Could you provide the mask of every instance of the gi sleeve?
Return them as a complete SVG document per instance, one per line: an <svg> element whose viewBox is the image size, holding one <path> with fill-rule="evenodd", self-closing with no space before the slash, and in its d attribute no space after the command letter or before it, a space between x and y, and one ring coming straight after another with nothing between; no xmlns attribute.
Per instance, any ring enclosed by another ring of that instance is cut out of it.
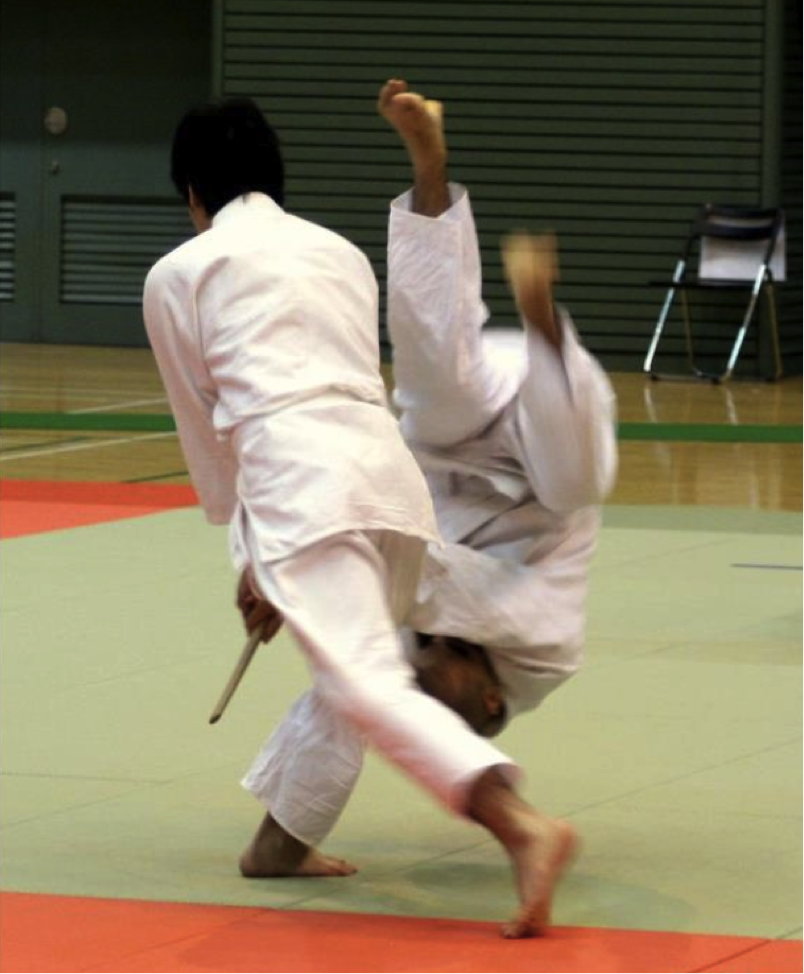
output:
<svg viewBox="0 0 804 974"><path fill-rule="evenodd" d="M195 318L192 288L182 272L167 256L156 264L146 279L143 304L145 326L176 422L180 440L191 478L208 520L214 524L226 524L230 519L235 507L237 463L227 439L219 439L211 419L217 398L214 386L204 361L203 350Z"/></svg>
<svg viewBox="0 0 804 974"><path fill-rule="evenodd" d="M489 315L482 298L481 261L468 194L462 186L450 183L452 207L436 219L411 212L411 193L404 194L391 204L388 249L388 328L393 347L395 390L394 401L399 410L403 433L409 442L438 447L451 446L481 432L514 396L520 377L486 354L481 331Z"/></svg>

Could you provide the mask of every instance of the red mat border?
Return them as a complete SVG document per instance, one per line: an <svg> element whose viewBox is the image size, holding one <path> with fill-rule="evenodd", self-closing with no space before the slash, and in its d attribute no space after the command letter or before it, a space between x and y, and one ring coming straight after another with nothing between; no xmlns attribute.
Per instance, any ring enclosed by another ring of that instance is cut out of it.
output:
<svg viewBox="0 0 804 974"><path fill-rule="evenodd" d="M544 938L512 942L500 938L498 924L456 920L149 901L6 892L0 894L0 970L19 972L173 972L352 972L440 971L445 972L665 972L797 972L803 970L801 941L772 941L765 938L597 928L556 927Z"/></svg>
<svg viewBox="0 0 804 974"><path fill-rule="evenodd" d="M46 503L58 503L143 506L147 505L162 508L198 505L198 498L192 486L185 485L142 483L24 480L0 478L0 500Z"/></svg>
<svg viewBox="0 0 804 974"><path fill-rule="evenodd" d="M153 514L172 509L198 505L198 498L192 487L184 485L141 483L9 480L4 478L0 483L0 538L5 540L32 535L83 527Z"/></svg>

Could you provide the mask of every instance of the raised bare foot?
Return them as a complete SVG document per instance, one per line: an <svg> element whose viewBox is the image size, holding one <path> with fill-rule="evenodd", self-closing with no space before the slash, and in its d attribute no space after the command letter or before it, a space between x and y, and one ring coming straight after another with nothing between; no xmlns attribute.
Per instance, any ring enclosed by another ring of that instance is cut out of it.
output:
<svg viewBox="0 0 804 974"><path fill-rule="evenodd" d="M520 313L528 325L540 331L555 348L560 348L562 335L560 323L556 319L552 293L554 284L558 277L558 263L556 237L550 233L540 235L518 232L506 236L502 243L502 253L504 266L509 283Z"/></svg>
<svg viewBox="0 0 804 974"><path fill-rule="evenodd" d="M251 842L242 855L239 862L240 873L246 878L329 877L345 877L357 872L356 867L344 860L328 856L307 845L286 832L268 813Z"/></svg>
<svg viewBox="0 0 804 974"><path fill-rule="evenodd" d="M445 166L447 153L443 128L443 107L440 102L426 99L420 94L409 91L406 81L392 78L381 89L377 105L379 112L399 134L408 149L414 166Z"/></svg>
<svg viewBox="0 0 804 974"><path fill-rule="evenodd" d="M544 932L550 925L553 893L559 879L570 863L576 851L578 842L574 829L565 821L540 818L534 824L530 837L509 847L508 851L516 876L521 906L515 918L503 926L502 932L504 937L514 939L530 937Z"/></svg>

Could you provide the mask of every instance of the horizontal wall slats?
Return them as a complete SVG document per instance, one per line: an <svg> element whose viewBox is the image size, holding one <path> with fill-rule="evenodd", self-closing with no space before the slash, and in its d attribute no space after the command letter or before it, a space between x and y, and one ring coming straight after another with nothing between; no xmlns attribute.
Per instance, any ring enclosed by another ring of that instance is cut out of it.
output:
<svg viewBox="0 0 804 974"><path fill-rule="evenodd" d="M439 95L451 106L476 105L479 99L488 104L493 99L513 105L549 98L555 106L567 103L577 105L580 100L590 114L593 106L617 105L626 100L634 118L639 108L654 108L665 105L678 107L707 105L711 108L758 108L762 104L759 95L754 91L744 87L745 81L742 75L734 75L734 87L713 93L703 100L700 87L679 87L670 94L667 89L672 79L636 80L629 84L600 86L591 84L556 90L531 86L529 90L513 83L491 85L478 82L471 86L455 81L441 81ZM376 87L383 79L381 70L350 70L351 79L337 97L333 94L322 94L321 85L325 79L310 80L312 72L309 67L296 75L292 70L281 83L265 81L259 68L233 71L229 80L233 94L240 85L255 93L269 94L288 108L284 100L290 98L296 111L303 108L305 96L328 109L353 111L356 107L367 108L370 104L360 100L361 86L358 78L362 77L365 85ZM350 90L356 103L349 105L346 100ZM451 99L450 84L459 89Z"/></svg>
<svg viewBox="0 0 804 974"><path fill-rule="evenodd" d="M397 0L220 0L222 29L218 54L222 94L254 96L279 130L287 158L289 208L346 234L367 252L383 284L388 201L408 186L409 170L402 146L374 110L377 91L387 77L407 77L412 87L445 102L452 178L467 184L473 196L487 278L485 295L494 323L509 325L517 321L500 268L498 238L511 227L553 228L560 237L562 276L559 298L569 306L587 345L612 367L640 368L661 303L662 293L646 286L647 279L670 274L690 220L704 201L759 204L763 177L765 41L765 0L651 0L566 0L553 2L470 0L423 3ZM743 361L752 369L754 350L747 346Z"/></svg>
<svg viewBox="0 0 804 974"><path fill-rule="evenodd" d="M11 193L1 193L0 198L0 301L13 301L15 297L16 273L16 196Z"/></svg>
<svg viewBox="0 0 804 974"><path fill-rule="evenodd" d="M597 44L587 53L556 50L554 44L544 43L543 49L511 51L507 38L505 45L484 45L473 51L439 52L440 68L446 80L465 73L467 57L470 53L477 82L483 82L486 78L483 71L505 69L509 71L508 84L519 73L523 79L537 67L539 71L550 71L554 78L575 87L602 71L615 71L627 47L619 52L610 50L603 54ZM266 48L260 39L230 49L229 61L231 73L254 74L259 67L281 65L292 70L298 68L299 52L325 52L327 63L333 65L346 64L354 68L355 52L361 56L360 73L387 67L388 51L374 46L370 49L344 43L332 51L332 36L303 34L296 38L298 45L276 52ZM631 58L627 69L607 81L614 87L622 87L641 78L649 79L652 85L660 84L662 79L675 78L682 72L681 82L685 87L707 78L706 69L711 60L709 56L696 59L694 69L690 66L691 54L687 49L677 55L662 57L660 73L656 69L655 58L648 56ZM750 73L761 62L762 52L755 44L746 49L736 49L728 60L721 51L718 62L723 72L739 78L747 67ZM433 56L424 50L407 55L409 66L428 69ZM577 73L567 70L567 54L583 53L583 70ZM494 77L489 77L489 83L494 85Z"/></svg>
<svg viewBox="0 0 804 974"><path fill-rule="evenodd" d="M60 300L64 303L135 305L141 304L144 279L154 261L193 234L184 204L173 201L93 197L87 198L65 196L62 200L61 231Z"/></svg>
<svg viewBox="0 0 804 974"><path fill-rule="evenodd" d="M589 67L588 58L608 58L614 68L613 57L635 56L633 39L620 33L607 37L603 49L600 37L594 32L586 36L568 33L563 37L541 30L537 34L525 35L512 32L500 36L463 33L460 52L444 50L444 39L436 32L418 36L409 42L406 55L412 65L418 61L431 68L434 54L444 58L447 64L499 50L514 57L520 56L557 58L572 55L584 58L583 67ZM713 57L712 39L707 35L679 37L663 29L655 38L641 38L636 61L630 66L630 70L659 55L668 66L675 57L681 68L692 59L710 61ZM282 29L284 49L276 56L286 60L294 50L301 50L314 58L320 50L328 55L333 49L333 32L315 29L318 22L306 24L309 29L293 31L286 23ZM399 42L396 36L356 31L337 33L336 54L345 51L373 54L398 54ZM241 49L249 47L264 50L265 32L274 30L277 24L265 22L248 29L231 16L227 23L238 32L227 44L227 55L234 61ZM719 33L715 55L718 59L732 58L736 69L738 58L762 58L762 47L754 40L737 38L727 30Z"/></svg>

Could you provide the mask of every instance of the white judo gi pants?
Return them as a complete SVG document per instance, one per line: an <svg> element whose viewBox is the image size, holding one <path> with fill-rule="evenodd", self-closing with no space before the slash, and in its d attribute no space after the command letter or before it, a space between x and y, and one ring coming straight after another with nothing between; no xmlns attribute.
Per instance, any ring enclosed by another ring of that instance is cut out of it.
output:
<svg viewBox="0 0 804 974"><path fill-rule="evenodd" d="M351 532L332 536L276 563L250 562L259 588L284 616L286 625L305 655L313 673L314 687L300 698L264 747L242 782L285 830L308 845L318 845L332 828L349 798L362 767L364 747L368 742L456 813L464 813L471 785L487 768L498 767L513 781L518 774L512 762L444 705L420 692L412 668L406 660L397 629L414 595L424 545L419 540L388 532Z"/></svg>

